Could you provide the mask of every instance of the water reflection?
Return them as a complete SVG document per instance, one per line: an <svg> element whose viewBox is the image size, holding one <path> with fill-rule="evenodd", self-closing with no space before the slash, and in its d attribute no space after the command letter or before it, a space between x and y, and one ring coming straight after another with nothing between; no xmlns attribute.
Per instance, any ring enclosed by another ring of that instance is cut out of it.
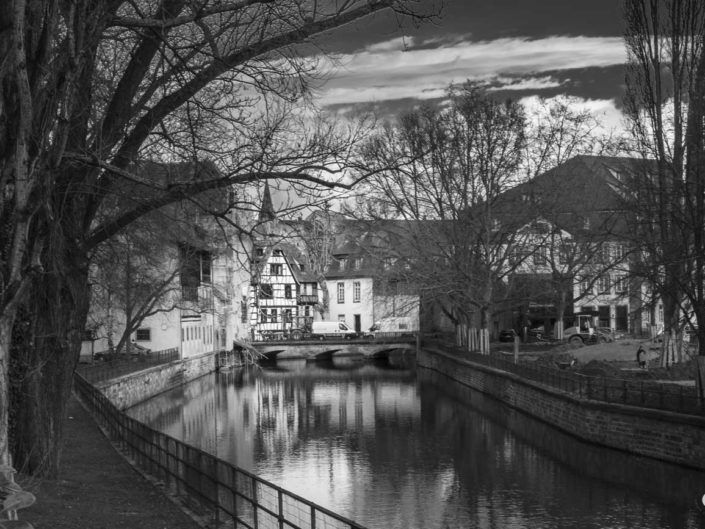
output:
<svg viewBox="0 0 705 529"><path fill-rule="evenodd" d="M370 527L408 528L615 527L664 528L698 527L703 520L695 507L695 500L705 492L703 474L583 443L425 369L416 375L407 355L393 355L391 360L371 363L349 358L335 358L329 362L282 361L255 369L205 377L134 408L130 413L165 432L216 454L220 457Z"/></svg>

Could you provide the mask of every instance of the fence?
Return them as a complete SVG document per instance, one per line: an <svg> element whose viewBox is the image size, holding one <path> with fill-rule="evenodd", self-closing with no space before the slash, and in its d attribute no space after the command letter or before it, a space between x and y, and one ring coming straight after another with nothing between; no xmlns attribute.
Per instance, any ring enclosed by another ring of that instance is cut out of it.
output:
<svg viewBox="0 0 705 529"><path fill-rule="evenodd" d="M119 411L107 398L79 373L75 374L75 388L84 403L88 406L97 422L103 426L141 470L162 482L170 493L178 495L197 513L208 518L217 526L221 524L236 528L262 529L364 529L357 524L203 451L153 429Z"/></svg>
<svg viewBox="0 0 705 529"><path fill-rule="evenodd" d="M171 362L180 359L178 347L164 350L146 353L140 353L127 357L123 355L117 355L106 361L99 361L88 364L79 364L76 369L84 378L92 383L95 383L146 369L146 368Z"/></svg>
<svg viewBox="0 0 705 529"><path fill-rule="evenodd" d="M464 352L463 357L479 364L485 365L513 373L525 379L534 381L583 398L605 402L631 405L697 415L705 415L705 407L698 397L694 387L643 380L634 380L589 376L539 365L518 364L495 356Z"/></svg>

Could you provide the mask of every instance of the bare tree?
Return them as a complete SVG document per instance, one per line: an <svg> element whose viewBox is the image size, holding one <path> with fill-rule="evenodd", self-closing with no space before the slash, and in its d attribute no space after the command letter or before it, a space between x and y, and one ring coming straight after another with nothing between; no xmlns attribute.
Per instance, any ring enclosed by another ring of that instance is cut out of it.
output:
<svg viewBox="0 0 705 529"><path fill-rule="evenodd" d="M705 262L705 210L703 206L703 93L705 89L705 62L702 37L705 32L705 6L697 0L628 0L625 5L626 25L626 43L629 56L627 109L630 119L634 147L645 158L656 161L631 175L629 202L631 206L640 255L639 268L643 278L651 284L656 294L663 301L665 336L662 361L665 365L682 355L683 315L693 315L697 323L700 344L705 338L705 303L702 266ZM698 358L701 383L705 374L705 360Z"/></svg>
<svg viewBox="0 0 705 529"><path fill-rule="evenodd" d="M2 231L0 257L0 463L11 464L8 433L13 438L14 464L32 473L54 474L57 470L59 439L89 304L88 270L94 249L148 211L223 186L279 177L335 187L349 170L358 138L325 124L300 130L303 117L299 106L318 67L313 55L302 52L316 46L316 37L386 8L408 15L410 2L393 0L345 0L337 2L229 0L92 1L9 0L0 4L0 16L5 28L0 34L0 222ZM169 180L153 179L130 170L137 159L148 156L164 162L189 161L191 170ZM105 200L126 182L140 183L147 192L102 217ZM8 381L11 355L15 392L10 404ZM13 424L8 423L9 405L14 406Z"/></svg>
<svg viewBox="0 0 705 529"><path fill-rule="evenodd" d="M512 101L495 101L475 85L468 84L450 91L450 105L445 111L427 107L400 117L398 125L386 127L370 146L368 155L372 167L394 167L368 180L369 190L365 207L368 215L406 221L403 246L414 250L405 252L405 257L416 254L409 264L426 299L434 299L456 325L471 325L487 331L501 290L511 268L508 257L517 232L510 225L519 222L500 206L498 199L511 184L520 164L524 139L524 113L519 104Z"/></svg>

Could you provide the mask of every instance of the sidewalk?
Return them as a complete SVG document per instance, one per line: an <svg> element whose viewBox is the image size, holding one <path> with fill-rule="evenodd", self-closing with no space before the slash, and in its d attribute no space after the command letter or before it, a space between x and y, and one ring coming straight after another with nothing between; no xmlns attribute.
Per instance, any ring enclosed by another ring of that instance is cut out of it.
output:
<svg viewBox="0 0 705 529"><path fill-rule="evenodd" d="M73 396L69 404L68 417L65 427L60 479L33 483L23 476L18 476L17 480L23 487L36 495L38 501L32 506L19 512L19 518L33 524L36 529L74 529L78 528L105 529L199 529L199 525L135 470L114 448L79 402Z"/></svg>

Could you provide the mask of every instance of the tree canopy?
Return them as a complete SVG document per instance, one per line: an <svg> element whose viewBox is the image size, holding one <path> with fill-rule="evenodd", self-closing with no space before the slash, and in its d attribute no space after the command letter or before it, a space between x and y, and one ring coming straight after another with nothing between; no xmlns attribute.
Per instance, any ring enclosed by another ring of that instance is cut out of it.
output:
<svg viewBox="0 0 705 529"><path fill-rule="evenodd" d="M355 165L356 146L361 130L353 125L343 129L326 120L314 120L302 110L312 80L321 75L314 52L319 36L386 9L411 17L418 2L403 0L77 0L8 0L0 4L0 231L0 396L0 462L10 464L9 445L13 447L15 462L31 472L55 473L61 425L88 308L87 272L94 249L147 212L178 200L194 200L202 191L271 178L285 178L308 185L342 185ZM142 158L171 163L187 161L191 170L169 181L131 170ZM126 181L150 190L117 208L105 209L109 198L125 188ZM8 439L8 410L13 409ZM9 390L9 377L18 382Z"/></svg>

